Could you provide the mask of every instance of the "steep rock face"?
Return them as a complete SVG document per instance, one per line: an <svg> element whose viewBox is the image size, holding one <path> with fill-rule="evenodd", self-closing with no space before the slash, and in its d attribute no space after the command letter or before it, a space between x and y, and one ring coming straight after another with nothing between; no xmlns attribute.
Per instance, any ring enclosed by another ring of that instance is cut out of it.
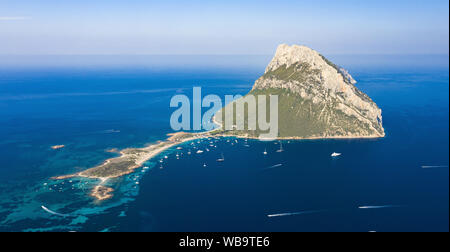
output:
<svg viewBox="0 0 450 252"><path fill-rule="evenodd" d="M266 68L264 75L256 81L250 94L275 94L279 95L279 137L319 138L344 137L381 137L385 135L382 125L381 109L365 94L354 85L356 82L346 70L334 64L314 50L304 46L282 44L277 49L274 57ZM258 132L249 134L258 136Z"/></svg>

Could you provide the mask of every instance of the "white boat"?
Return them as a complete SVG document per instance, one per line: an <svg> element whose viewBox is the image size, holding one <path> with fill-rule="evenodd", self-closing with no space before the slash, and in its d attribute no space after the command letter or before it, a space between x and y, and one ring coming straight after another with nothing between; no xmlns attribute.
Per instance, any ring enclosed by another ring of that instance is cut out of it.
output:
<svg viewBox="0 0 450 252"><path fill-rule="evenodd" d="M202 165L204 166L202 167L207 167L206 163Z"/></svg>
<svg viewBox="0 0 450 252"><path fill-rule="evenodd" d="M204 152L201 150L199 150L195 153L200 154Z"/></svg>
<svg viewBox="0 0 450 252"><path fill-rule="evenodd" d="M339 153L333 152L331 155L331 157L336 157L341 155L343 153Z"/></svg>
<svg viewBox="0 0 450 252"><path fill-rule="evenodd" d="M168 159L168 156L164 156L165 159Z"/></svg>
<svg viewBox="0 0 450 252"><path fill-rule="evenodd" d="M283 152L284 151L282 146L282 142L280 142L280 149L279 149L275 152Z"/></svg>
<svg viewBox="0 0 450 252"><path fill-rule="evenodd" d="M267 150L265 149L263 153L265 155L267 155Z"/></svg>
<svg viewBox="0 0 450 252"><path fill-rule="evenodd" d="M179 150L182 150L182 147L178 147L175 149Z"/></svg>
<svg viewBox="0 0 450 252"><path fill-rule="evenodd" d="M221 155L221 158L217 159L217 162L223 162L225 160L224 157L223 152Z"/></svg>

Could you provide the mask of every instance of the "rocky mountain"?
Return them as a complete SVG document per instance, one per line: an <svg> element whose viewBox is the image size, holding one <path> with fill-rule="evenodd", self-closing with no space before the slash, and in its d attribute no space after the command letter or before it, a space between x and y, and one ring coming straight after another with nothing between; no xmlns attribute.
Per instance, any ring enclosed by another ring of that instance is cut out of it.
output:
<svg viewBox="0 0 450 252"><path fill-rule="evenodd" d="M355 86L356 81L352 77L347 70L334 64L316 51L304 46L281 44L277 49L275 55L267 67L264 74L255 83L249 95L267 95L274 94L278 95L278 120L279 130L278 137L283 138L348 138L371 137L381 137L385 135L382 123L381 109L364 93ZM259 131L235 130L226 132L225 134L257 136L262 133ZM222 123L223 115L223 109L215 117L217 122ZM233 103L226 106L234 106Z"/></svg>

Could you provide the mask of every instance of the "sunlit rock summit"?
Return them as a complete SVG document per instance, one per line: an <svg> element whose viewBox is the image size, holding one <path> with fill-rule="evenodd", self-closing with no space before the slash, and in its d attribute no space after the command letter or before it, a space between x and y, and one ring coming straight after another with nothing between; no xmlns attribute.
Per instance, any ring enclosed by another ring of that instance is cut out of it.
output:
<svg viewBox="0 0 450 252"><path fill-rule="evenodd" d="M371 98L361 91L355 86L356 82L347 70L334 64L316 51L305 46L281 44L277 49L274 57L266 68L265 72L255 83L249 95L278 95L278 112L279 138L348 138L383 137L385 133L382 124L381 109L373 102ZM246 135L252 137L258 137L262 132L246 130L241 131L229 131L223 133L234 135ZM215 121L221 124L222 110L215 115Z"/></svg>

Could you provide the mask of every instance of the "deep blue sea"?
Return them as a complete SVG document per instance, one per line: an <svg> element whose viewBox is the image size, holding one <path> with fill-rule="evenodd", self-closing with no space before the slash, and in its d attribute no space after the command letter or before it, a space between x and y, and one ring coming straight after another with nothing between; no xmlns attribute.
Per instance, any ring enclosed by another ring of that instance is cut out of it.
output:
<svg viewBox="0 0 450 252"><path fill-rule="evenodd" d="M276 152L280 143L249 140L246 145L242 139L223 138L213 142L202 140L183 144L183 150L168 150L146 164L151 169L138 169L135 173L107 182L116 191L113 198L99 204L88 195L90 191L98 182L90 179L50 180L52 176L68 174L97 165L116 154L105 151L111 148L143 147L147 144L166 139L171 130L169 120L174 108L169 107L171 96L178 94L192 95L192 86L201 86L203 95L247 94L270 60L270 56L60 56L7 57L0 59L0 231L362 231L449 231L449 76L448 55L375 56L371 55L330 55L332 61L347 68L357 81L357 86L374 100L382 110L383 121L387 136L381 139L283 141L284 152ZM187 151L195 146L208 152L188 155ZM52 151L51 146L62 144L67 147ZM332 152L343 153L339 158L330 158ZM45 206L56 214L44 211L40 206ZM225 162L215 162L223 154ZM161 166L158 161L167 155Z"/></svg>

